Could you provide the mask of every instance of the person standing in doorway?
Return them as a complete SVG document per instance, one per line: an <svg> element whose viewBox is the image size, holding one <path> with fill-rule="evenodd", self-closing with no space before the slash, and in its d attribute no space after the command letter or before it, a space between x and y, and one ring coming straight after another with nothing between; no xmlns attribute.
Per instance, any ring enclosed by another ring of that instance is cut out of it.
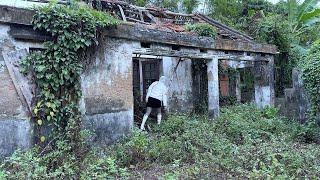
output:
<svg viewBox="0 0 320 180"><path fill-rule="evenodd" d="M165 76L161 76L159 80L154 82L149 86L146 97L147 107L146 113L144 114L142 122L140 129L143 130L145 130L145 124L153 108L156 109L157 113L157 121L158 125L160 125L162 116L161 112L161 108L163 105L165 110L167 106L167 88L165 84L166 79Z"/></svg>

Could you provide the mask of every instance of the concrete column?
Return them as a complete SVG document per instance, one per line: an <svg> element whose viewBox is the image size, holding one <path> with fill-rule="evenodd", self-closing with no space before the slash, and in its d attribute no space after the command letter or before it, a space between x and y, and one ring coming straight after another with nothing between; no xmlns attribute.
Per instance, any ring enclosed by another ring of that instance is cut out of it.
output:
<svg viewBox="0 0 320 180"><path fill-rule="evenodd" d="M178 113L184 112L188 112L193 109L192 82L192 63L191 59L185 59L179 63L179 58L171 57L163 57L162 64L163 71L163 75L167 77L166 86L167 84L168 92L167 96L168 98L168 112L173 113L177 112Z"/></svg>
<svg viewBox="0 0 320 180"><path fill-rule="evenodd" d="M236 88L235 86L236 90L236 94L237 102L241 102L241 84L240 73L237 69L235 77L236 84Z"/></svg>
<svg viewBox="0 0 320 180"><path fill-rule="evenodd" d="M219 58L215 57L207 63L208 84L208 109L209 117L211 118L215 118L219 116L219 89L218 70L218 59Z"/></svg>
<svg viewBox="0 0 320 180"><path fill-rule="evenodd" d="M256 105L260 108L263 108L267 106L274 106L275 101L274 84L274 57L272 56L268 56L264 57L260 57L261 58L256 60L262 60L262 58L263 58L268 61L259 61L255 62L254 66L255 86L255 101Z"/></svg>

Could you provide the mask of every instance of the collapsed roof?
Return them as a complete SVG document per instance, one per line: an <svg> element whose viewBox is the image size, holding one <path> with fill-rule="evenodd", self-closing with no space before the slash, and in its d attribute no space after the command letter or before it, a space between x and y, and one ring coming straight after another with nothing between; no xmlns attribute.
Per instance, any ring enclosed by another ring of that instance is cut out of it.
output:
<svg viewBox="0 0 320 180"><path fill-rule="evenodd" d="M109 0L92 1L93 7L100 10L108 12L119 19L124 20L122 21L144 24L154 28L183 33L187 33L183 25L189 24L200 23L207 23L213 26L217 29L218 38L235 40L240 41L248 42L252 42L253 38L242 33L219 22L205 15L197 13L198 14L185 14L172 12L165 9L154 7L140 7L132 5L123 1ZM46 3L49 0L26 0L33 2L42 2ZM61 0L58 2L65 4L69 2L66 0Z"/></svg>
<svg viewBox="0 0 320 180"><path fill-rule="evenodd" d="M253 41L253 38L201 14L186 14L176 13L163 9L151 7L140 7L132 5L122 1L106 0L100 0L99 3L92 3L93 8L107 12L117 18L126 22L116 27L110 28L105 30L106 34L111 37L142 41L143 42L152 42L198 48L228 51L251 52L270 54L277 54L277 50L276 46L267 44L261 44ZM10 24L10 29L9 33L13 38L25 40L44 41L50 39L49 35L42 32L33 31L31 22L34 14L34 10L30 9L30 5L43 5L50 0L23 0L23 4L17 3L13 3L9 0L0 1L0 23ZM199 36L185 30L185 24L206 23L211 25L217 29L217 36L215 40L209 37ZM61 0L57 3L68 4L67 0Z"/></svg>
<svg viewBox="0 0 320 180"><path fill-rule="evenodd" d="M110 13L114 16L124 21L137 23L144 24L150 26L154 28L164 29L177 32L186 32L184 26L184 25L188 24L201 23L207 23L213 26L217 29L218 33L218 38L235 40L239 41L252 42L253 38L244 34L225 25L205 15L201 14L185 14L172 12L165 9L156 8L152 7L140 7L132 5L122 1L106 0L101 0L101 4L92 4L96 8Z"/></svg>

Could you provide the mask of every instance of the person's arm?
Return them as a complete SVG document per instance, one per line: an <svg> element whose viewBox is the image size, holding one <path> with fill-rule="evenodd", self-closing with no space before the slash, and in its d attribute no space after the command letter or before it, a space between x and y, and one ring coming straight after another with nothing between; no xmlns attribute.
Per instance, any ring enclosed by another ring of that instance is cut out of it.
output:
<svg viewBox="0 0 320 180"><path fill-rule="evenodd" d="M151 90L155 84L156 83L152 83L149 87L147 91L146 99L146 103L147 102L150 95L151 94Z"/></svg>
<svg viewBox="0 0 320 180"><path fill-rule="evenodd" d="M164 88L163 97L162 96L163 101L163 105L166 109L167 105L167 88Z"/></svg>

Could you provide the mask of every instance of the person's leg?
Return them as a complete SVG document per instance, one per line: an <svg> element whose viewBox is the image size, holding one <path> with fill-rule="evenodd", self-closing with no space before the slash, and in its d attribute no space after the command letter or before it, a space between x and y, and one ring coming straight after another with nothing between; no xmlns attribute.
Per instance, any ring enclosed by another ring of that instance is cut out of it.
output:
<svg viewBox="0 0 320 180"><path fill-rule="evenodd" d="M157 108L157 121L158 125L160 125L162 116L161 113L161 108Z"/></svg>
<svg viewBox="0 0 320 180"><path fill-rule="evenodd" d="M151 107L147 107L147 109L145 115L143 117L142 123L140 128L141 130L145 130L145 127L144 127L148 117L150 114L152 110L152 108Z"/></svg>

